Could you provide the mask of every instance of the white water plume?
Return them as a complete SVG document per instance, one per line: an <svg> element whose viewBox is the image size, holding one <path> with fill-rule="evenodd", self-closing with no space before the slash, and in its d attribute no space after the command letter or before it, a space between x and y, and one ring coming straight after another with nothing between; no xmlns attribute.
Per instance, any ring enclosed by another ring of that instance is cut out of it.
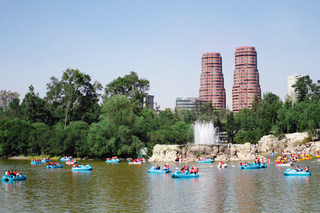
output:
<svg viewBox="0 0 320 213"><path fill-rule="evenodd" d="M199 122L201 121L196 121L194 125L194 140L195 144L200 145L211 145L216 144L216 135L218 128L214 128L214 124L210 121L209 123Z"/></svg>

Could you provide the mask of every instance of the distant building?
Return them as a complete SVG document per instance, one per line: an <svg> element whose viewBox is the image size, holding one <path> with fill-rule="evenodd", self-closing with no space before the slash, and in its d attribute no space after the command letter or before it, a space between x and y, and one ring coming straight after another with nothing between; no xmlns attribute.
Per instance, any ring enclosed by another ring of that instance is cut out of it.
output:
<svg viewBox="0 0 320 213"><path fill-rule="evenodd" d="M145 93L146 97L144 99L144 107L147 107L149 109L154 109L154 96L152 95L148 95L148 93Z"/></svg>
<svg viewBox="0 0 320 213"><path fill-rule="evenodd" d="M298 95L298 92L294 92L295 88L291 87L302 77L303 77L303 76L295 74L294 75L288 76L287 79L287 84L288 96L290 96L295 103L295 101Z"/></svg>
<svg viewBox="0 0 320 213"><path fill-rule="evenodd" d="M183 109L188 110L194 110L199 111L200 107L201 107L207 102L200 101L198 97L179 97L177 98L176 99L176 109L181 110Z"/></svg>
<svg viewBox="0 0 320 213"><path fill-rule="evenodd" d="M233 111L236 112L244 108L252 108L252 103L254 99L256 93L260 101L261 97L261 89L259 83L259 73L257 67L257 53L254 47L250 47L244 46L246 47L239 47L236 49L235 56L234 82L232 92L232 103Z"/></svg>
<svg viewBox="0 0 320 213"><path fill-rule="evenodd" d="M208 52L203 54L202 59L202 68L200 80L199 99L205 102L212 102L212 105L219 109L226 109L226 97L224 85L224 78L222 72L222 59L220 53L214 52Z"/></svg>

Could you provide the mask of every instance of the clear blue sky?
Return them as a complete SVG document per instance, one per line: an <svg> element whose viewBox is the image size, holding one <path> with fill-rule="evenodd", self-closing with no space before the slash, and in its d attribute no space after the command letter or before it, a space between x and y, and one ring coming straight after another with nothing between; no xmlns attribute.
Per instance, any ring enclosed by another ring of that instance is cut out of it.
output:
<svg viewBox="0 0 320 213"><path fill-rule="evenodd" d="M319 63L320 59L320 1L284 0L271 0L259 1L255 0L199 1L178 0L174 1L165 0L157 1L121 0L117 1L97 0L87 1L81 0L55 1L31 0L0 0L0 89L21 93L21 101L28 91L28 87L32 84L41 97L46 96L46 85L53 75L61 80L62 72L68 68L78 69L91 76L93 81L98 80L104 86L120 76L122 77L132 71L138 72L139 77L150 80L150 94L155 95L155 100L162 109L169 107L174 109L176 97L185 96L198 96L201 68L201 57L204 52L220 52L222 56L223 70L228 107L232 110L232 100L231 95L233 82L234 54L237 46L254 46L258 54L258 68L262 93L272 92L284 99L287 92L287 76L295 74L308 75L315 81L320 79Z"/></svg>

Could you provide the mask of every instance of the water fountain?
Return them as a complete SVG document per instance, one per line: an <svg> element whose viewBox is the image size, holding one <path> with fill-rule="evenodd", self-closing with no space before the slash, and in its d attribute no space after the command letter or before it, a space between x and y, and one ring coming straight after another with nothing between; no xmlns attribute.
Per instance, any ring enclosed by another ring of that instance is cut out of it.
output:
<svg viewBox="0 0 320 213"><path fill-rule="evenodd" d="M214 128L214 126L212 122L206 123L198 121L196 121L194 125L194 143L197 145L213 145L217 143L216 138L219 128L218 127Z"/></svg>

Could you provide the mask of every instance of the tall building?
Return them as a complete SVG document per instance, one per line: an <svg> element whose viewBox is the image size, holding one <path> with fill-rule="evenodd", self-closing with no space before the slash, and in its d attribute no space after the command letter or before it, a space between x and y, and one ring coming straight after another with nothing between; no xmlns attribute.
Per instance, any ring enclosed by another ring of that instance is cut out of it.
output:
<svg viewBox="0 0 320 213"><path fill-rule="evenodd" d="M200 80L199 99L202 101L207 102L211 101L213 106L220 109L226 109L226 97L224 85L224 78L222 72L222 59L220 53L213 52L203 53L202 60L202 70Z"/></svg>
<svg viewBox="0 0 320 213"><path fill-rule="evenodd" d="M199 111L200 107L201 107L206 103L201 101L200 101L198 97L180 97L176 98L176 109L181 110L183 109L188 110L192 110Z"/></svg>
<svg viewBox="0 0 320 213"><path fill-rule="evenodd" d="M298 93L293 90L295 90L292 86L303 76L295 74L294 75L288 76L287 79L287 84L288 94L292 99L295 103L295 101L298 95Z"/></svg>
<svg viewBox="0 0 320 213"><path fill-rule="evenodd" d="M232 92L232 102L233 112L237 112L243 108L251 108L255 93L257 94L260 101L261 98L261 89L259 83L259 75L257 67L257 53L254 47L244 46L246 47L239 47L236 49L235 56L234 82Z"/></svg>
<svg viewBox="0 0 320 213"><path fill-rule="evenodd" d="M154 96L152 95L147 94L149 93L145 93L146 97L145 95L143 107L147 107L149 109L154 109Z"/></svg>

